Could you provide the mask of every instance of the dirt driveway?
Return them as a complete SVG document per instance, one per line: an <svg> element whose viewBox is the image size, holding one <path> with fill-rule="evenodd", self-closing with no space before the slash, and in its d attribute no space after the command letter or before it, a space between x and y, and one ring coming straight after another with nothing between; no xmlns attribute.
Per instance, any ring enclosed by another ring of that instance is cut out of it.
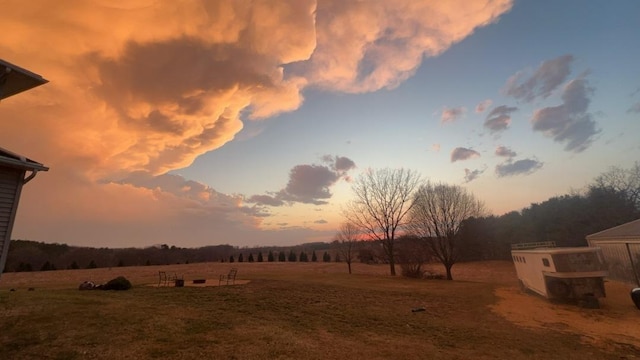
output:
<svg viewBox="0 0 640 360"><path fill-rule="evenodd" d="M602 347L612 344L621 346L630 345L640 348L640 312L633 303L630 297L631 286L615 281L606 281L605 285L607 296L600 300L601 309L588 309L569 304L560 304L551 302L540 296L521 291L518 286L516 273L512 263L508 262L457 263L453 268L453 277L457 280L461 280L499 284L495 291L498 301L490 308L493 312L519 326L543 329L549 329L580 335L583 341ZM434 271L443 272L439 267L433 267Z"/></svg>

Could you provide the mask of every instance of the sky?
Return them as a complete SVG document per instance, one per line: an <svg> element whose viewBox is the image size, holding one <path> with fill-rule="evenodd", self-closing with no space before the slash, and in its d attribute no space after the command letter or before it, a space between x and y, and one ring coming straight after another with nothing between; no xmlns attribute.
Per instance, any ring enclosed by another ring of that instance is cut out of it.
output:
<svg viewBox="0 0 640 360"><path fill-rule="evenodd" d="M1 15L0 58L43 76L49 83L0 102L0 146L50 167L24 186L12 238L91 247L144 247L160 244L193 247L221 244L244 246L290 245L331 240L344 219L341 211L350 199L352 182L368 169L403 168L417 171L423 179L462 186L484 202L489 212L497 216L581 189L612 166L629 168L640 159L640 26L638 1L413 0L375 1L335 0L177 1L131 0L4 0Z"/></svg>

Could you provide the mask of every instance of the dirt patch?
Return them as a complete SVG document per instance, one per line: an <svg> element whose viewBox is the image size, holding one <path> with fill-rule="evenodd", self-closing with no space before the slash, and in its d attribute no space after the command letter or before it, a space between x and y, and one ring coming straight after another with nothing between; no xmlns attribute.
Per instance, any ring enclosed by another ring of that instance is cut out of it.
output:
<svg viewBox="0 0 640 360"><path fill-rule="evenodd" d="M581 335L582 341L604 348L611 346L623 347L631 345L640 349L640 312L633 303L630 297L631 286L615 281L605 281L606 297L600 300L600 309L586 309L573 304L554 303L536 294L520 291L514 264L508 261L457 263L452 269L453 280L480 282L501 285L494 290L498 301L490 308L494 313L521 327L551 330ZM438 273L444 273L442 266L437 264L429 264L428 270Z"/></svg>
<svg viewBox="0 0 640 360"><path fill-rule="evenodd" d="M600 299L601 309L585 309L572 304L562 304L554 303L540 296L521 291L516 287L498 287L495 292L498 300L491 308L493 312L520 326L531 328L549 329L581 335L582 341L594 344L600 347L628 345L640 347L640 313L633 304L629 296L629 286L609 280L606 284L607 298Z"/></svg>

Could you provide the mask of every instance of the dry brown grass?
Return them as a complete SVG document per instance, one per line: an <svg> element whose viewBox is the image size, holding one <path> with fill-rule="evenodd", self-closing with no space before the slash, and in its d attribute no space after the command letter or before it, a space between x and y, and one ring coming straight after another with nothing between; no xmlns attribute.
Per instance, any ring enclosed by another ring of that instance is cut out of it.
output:
<svg viewBox="0 0 640 360"><path fill-rule="evenodd" d="M498 358L521 359L617 359L640 355L639 335L624 328L615 324L636 324L639 316L623 287L608 282L609 295L600 310L588 310L569 305L551 304L544 299L518 292L513 265L508 262L461 264L454 266L454 281L425 281L389 277L387 266L354 264L354 275L346 275L346 264L329 263L219 263L2 274L0 282L0 359L7 359L125 359L172 358L179 359L344 359L493 359ZM232 265L239 268L238 278L250 281L242 285L198 288L156 288L145 285L158 283L158 271L170 271L184 276L187 281L200 278L213 279L226 272ZM75 290L80 282L87 280L103 283L121 274L133 282L134 289L124 292ZM424 312L411 312L418 307L425 308Z"/></svg>

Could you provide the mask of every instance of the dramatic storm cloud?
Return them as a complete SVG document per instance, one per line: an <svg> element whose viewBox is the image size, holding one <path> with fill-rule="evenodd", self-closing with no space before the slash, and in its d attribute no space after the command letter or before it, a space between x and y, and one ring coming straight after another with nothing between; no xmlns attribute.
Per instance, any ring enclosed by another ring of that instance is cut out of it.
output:
<svg viewBox="0 0 640 360"><path fill-rule="evenodd" d="M479 26L495 22L499 15L511 9L511 1L501 0L493 1L489 0L452 2L404 0L368 2L330 0L318 1L316 13L316 32L317 46L310 61L293 66L293 76L302 73L306 79L325 88L349 92L363 92L395 87L412 75L425 57L440 55L453 44L467 37Z"/></svg>
<svg viewBox="0 0 640 360"><path fill-rule="evenodd" d="M537 68L533 74L529 76L527 71L518 72L507 81L503 92L507 95L523 101L530 102L537 98L546 98L567 79L571 71L570 67L573 60L573 55L565 55L551 60L545 61Z"/></svg>
<svg viewBox="0 0 640 360"><path fill-rule="evenodd" d="M470 149L459 147L453 150L451 154L451 158L450 159L452 163L458 161L466 160L477 157L480 157L480 155L477 151Z"/></svg>
<svg viewBox="0 0 640 360"><path fill-rule="evenodd" d="M558 106L548 107L536 110L531 120L534 130L542 132L546 136L552 138L555 142L565 143L565 150L575 152L581 152L590 146L593 141L595 136L600 132L591 114L587 112L590 101L590 97L593 91L589 86L587 80L583 78L578 78L565 85L562 95L562 104Z"/></svg>
<svg viewBox="0 0 640 360"><path fill-rule="evenodd" d="M511 113L519 109L515 107L510 107L503 105L495 108L488 114L484 124L484 127L490 130L492 133L501 131L506 130L511 122Z"/></svg>
<svg viewBox="0 0 640 360"><path fill-rule="evenodd" d="M543 163L533 159L525 159L514 161L510 159L505 162L497 165L495 169L496 174L500 177L504 177L518 175L527 175L532 173L539 169L543 166Z"/></svg>
<svg viewBox="0 0 640 360"><path fill-rule="evenodd" d="M212 190L201 191L197 196L211 196L206 204L194 198L193 191L179 192L166 187L164 174L190 165L198 156L216 150L233 140L249 121L257 121L299 108L303 100L302 91L309 87L355 93L395 87L415 73L425 57L437 56L478 29L494 22L513 5L510 0L449 3L407 0L371 2L295 0L283 1L165 1L134 0L123 2L97 1L8 0L3 2L0 18L5 34L0 40L2 58L43 75L52 82L1 104L2 146L16 150L29 149L28 154L52 167L46 183L33 185L25 202L34 201L59 211L52 215L32 206L22 215L41 224L55 224L58 233L51 228L16 225L16 229L29 229L29 236L67 242L68 230L75 226L77 233L92 233L94 241L109 244L114 235L127 244L126 233L108 234L111 224L131 221L130 234L144 233L150 226L143 221L154 217L166 224L174 222L173 228L146 236L139 243L165 241L190 228L203 228L202 232L192 231L194 243L229 239L222 231L204 231L227 220L227 213L218 217L220 208L234 208L233 214L246 217L226 230L250 233L260 225L261 214ZM342 159L334 167L310 166L296 168L282 198L305 202L323 202L330 194L328 189L336 173L351 166ZM206 207L210 217L185 216L200 206ZM155 181L162 185L150 190L151 178L140 179L142 173L146 177L160 176ZM30 129L28 139L18 135L26 129ZM126 210L121 203L136 202Z"/></svg>

